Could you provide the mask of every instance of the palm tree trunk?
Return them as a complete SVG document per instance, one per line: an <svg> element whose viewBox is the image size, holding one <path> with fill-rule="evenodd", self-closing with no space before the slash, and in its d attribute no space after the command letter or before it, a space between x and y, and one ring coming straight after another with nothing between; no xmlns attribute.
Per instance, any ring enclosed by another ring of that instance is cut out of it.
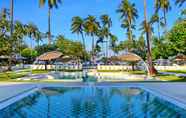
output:
<svg viewBox="0 0 186 118"><path fill-rule="evenodd" d="M81 33L83 44L84 49L86 50L85 41L85 39L83 33L81 31Z"/></svg>
<svg viewBox="0 0 186 118"><path fill-rule="evenodd" d="M10 40L11 45L10 49L11 47L10 51L11 49L9 59L8 70L11 70L12 62L12 55L13 47L12 43L13 39L13 28L14 14L14 0L11 0L10 5L10 14L11 18L10 31L10 38L11 42Z"/></svg>
<svg viewBox="0 0 186 118"><path fill-rule="evenodd" d="M158 21L158 35L159 41L161 37L160 32L160 20L159 22L160 18Z"/></svg>
<svg viewBox="0 0 186 118"><path fill-rule="evenodd" d="M147 21L147 13L146 8L147 10L146 4L146 0L144 0L144 14L145 26L146 34L147 48L147 57L149 73L150 76L154 76L156 73L156 71L153 65L152 60L151 50L150 41L151 36L150 33L151 32L149 23Z"/></svg>
<svg viewBox="0 0 186 118"><path fill-rule="evenodd" d="M165 29L165 33L167 33L167 23L166 14L166 10L164 8L163 12L164 18Z"/></svg>
<svg viewBox="0 0 186 118"><path fill-rule="evenodd" d="M108 59L109 54L108 56L108 41L106 41L106 56Z"/></svg>
<svg viewBox="0 0 186 118"><path fill-rule="evenodd" d="M51 8L49 6L48 11L48 44L51 45Z"/></svg>
<svg viewBox="0 0 186 118"><path fill-rule="evenodd" d="M94 36L92 36L92 59L94 64L95 60L95 56L94 58L95 55L94 44Z"/></svg>

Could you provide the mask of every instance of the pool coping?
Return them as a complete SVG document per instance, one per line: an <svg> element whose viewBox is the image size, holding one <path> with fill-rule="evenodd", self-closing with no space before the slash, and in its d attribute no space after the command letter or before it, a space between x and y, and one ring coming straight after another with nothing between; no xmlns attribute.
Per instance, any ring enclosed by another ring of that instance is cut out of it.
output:
<svg viewBox="0 0 186 118"><path fill-rule="evenodd" d="M88 84L85 83L81 84L74 85L62 84L35 84L37 85L33 87L9 98L2 101L0 101L0 110L1 110L16 102L21 100L22 99L26 97L43 88L51 87L83 87L87 86L104 87L117 87L130 88L128 87L138 88L144 90L157 97L178 107L184 110L186 110L186 103L183 102L177 98L173 96L169 95L167 95L159 91L156 91L150 88L146 87L142 84L127 84L123 85L122 83L108 85L100 84Z"/></svg>

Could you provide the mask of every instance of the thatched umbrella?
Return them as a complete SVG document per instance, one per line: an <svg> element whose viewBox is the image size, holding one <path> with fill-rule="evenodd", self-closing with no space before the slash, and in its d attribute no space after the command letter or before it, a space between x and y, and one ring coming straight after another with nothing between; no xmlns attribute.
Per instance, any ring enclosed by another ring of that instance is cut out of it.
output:
<svg viewBox="0 0 186 118"><path fill-rule="evenodd" d="M180 54L179 54L175 57L175 61L186 61L186 55Z"/></svg>
<svg viewBox="0 0 186 118"><path fill-rule="evenodd" d="M62 53L57 51L50 51L52 52L48 52L41 55L37 58L37 60L44 61L48 61L55 60L61 57L62 57Z"/></svg>
<svg viewBox="0 0 186 118"><path fill-rule="evenodd" d="M128 54L124 54L117 57L118 59L118 60L122 61L133 62L137 62L142 60L140 56L139 58L139 56L132 53L126 53Z"/></svg>
<svg viewBox="0 0 186 118"><path fill-rule="evenodd" d="M173 62L174 60L177 64L181 65L179 64L184 64L186 61L186 55L182 54L178 54L177 56L173 57Z"/></svg>
<svg viewBox="0 0 186 118"><path fill-rule="evenodd" d="M36 59L39 61L45 61L45 70L47 70L47 62L54 60L56 60L62 57L64 55L60 52L56 51L50 51L52 52L48 52L41 55Z"/></svg>

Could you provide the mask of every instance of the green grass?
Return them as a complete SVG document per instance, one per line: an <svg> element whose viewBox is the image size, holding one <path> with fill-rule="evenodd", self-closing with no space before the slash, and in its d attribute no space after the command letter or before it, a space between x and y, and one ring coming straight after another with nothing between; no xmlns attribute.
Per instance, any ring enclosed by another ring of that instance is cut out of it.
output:
<svg viewBox="0 0 186 118"><path fill-rule="evenodd" d="M160 71L163 72L168 72L179 73L186 74L186 70L166 70L164 71Z"/></svg>
<svg viewBox="0 0 186 118"><path fill-rule="evenodd" d="M51 71L56 71L54 70L32 70L33 74L42 74L47 73ZM67 72L79 72L83 70L71 70L73 69L69 70L64 70L66 69L62 70L56 70L60 72L60 71Z"/></svg>
<svg viewBox="0 0 186 118"><path fill-rule="evenodd" d="M14 79L23 77L27 75L27 73L25 72L18 73L14 72L3 72L5 73L0 73L0 81L6 81L13 80Z"/></svg>
<svg viewBox="0 0 186 118"><path fill-rule="evenodd" d="M158 74L156 77L160 79L162 81L176 82L186 82L186 77L179 77L175 75L166 75Z"/></svg>
<svg viewBox="0 0 186 118"><path fill-rule="evenodd" d="M146 74L146 72L142 71L129 71L115 70L96 70L99 72L122 72L128 74L126 73L131 74L140 74L138 75Z"/></svg>

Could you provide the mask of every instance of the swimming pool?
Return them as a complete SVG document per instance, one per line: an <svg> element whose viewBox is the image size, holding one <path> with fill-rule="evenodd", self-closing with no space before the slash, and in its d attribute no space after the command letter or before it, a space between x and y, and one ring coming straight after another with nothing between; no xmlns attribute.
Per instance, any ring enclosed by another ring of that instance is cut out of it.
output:
<svg viewBox="0 0 186 118"><path fill-rule="evenodd" d="M44 88L17 102L1 110L0 111L0 118L101 118L160 118L186 118L186 111L149 93L139 88L135 88L109 87L86 86L84 87L74 87L52 88Z"/></svg>

